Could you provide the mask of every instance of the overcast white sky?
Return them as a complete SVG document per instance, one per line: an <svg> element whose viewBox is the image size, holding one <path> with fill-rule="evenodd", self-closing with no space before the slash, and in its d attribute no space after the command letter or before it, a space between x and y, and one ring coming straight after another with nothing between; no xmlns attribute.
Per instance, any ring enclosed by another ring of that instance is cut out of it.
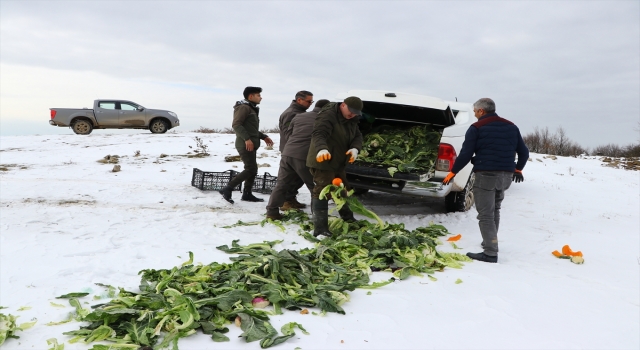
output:
<svg viewBox="0 0 640 350"><path fill-rule="evenodd" d="M181 132L203 127L230 127L233 105L247 84L264 88L261 116L262 126L273 127L297 90L311 90L316 98L334 99L338 93L352 89L369 89L423 94L446 99L473 102L482 97L494 98L500 115L515 122L525 134L537 127L564 127L569 137L587 148L606 143L626 144L638 141L638 125L640 118L640 2L636 0L608 1L197 1L0 1L0 131L3 135L72 132L66 128L48 126L49 107L89 108L95 98L118 98L135 101L147 107L176 111L182 121Z"/></svg>

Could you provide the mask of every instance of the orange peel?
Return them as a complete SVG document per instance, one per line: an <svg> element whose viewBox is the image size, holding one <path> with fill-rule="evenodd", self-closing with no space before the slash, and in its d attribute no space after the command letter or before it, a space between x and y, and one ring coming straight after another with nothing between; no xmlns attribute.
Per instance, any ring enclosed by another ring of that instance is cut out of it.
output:
<svg viewBox="0 0 640 350"><path fill-rule="evenodd" d="M582 257L583 255L581 251L575 251L577 252L572 251L569 245L564 245L562 248L562 253L563 255L572 256L578 256Z"/></svg>
<svg viewBox="0 0 640 350"><path fill-rule="evenodd" d="M457 234L459 235L453 236L448 238L447 241L457 241L461 239L461 234Z"/></svg>

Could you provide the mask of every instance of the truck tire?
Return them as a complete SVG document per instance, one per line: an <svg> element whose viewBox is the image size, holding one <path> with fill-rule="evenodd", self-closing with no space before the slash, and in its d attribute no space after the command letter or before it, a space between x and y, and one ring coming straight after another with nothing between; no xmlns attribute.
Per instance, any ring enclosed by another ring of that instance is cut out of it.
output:
<svg viewBox="0 0 640 350"><path fill-rule="evenodd" d="M463 191L457 192L450 192L445 198L445 205L447 212L464 212L470 210L474 203L473 187L475 180L475 174L471 173L468 181Z"/></svg>
<svg viewBox="0 0 640 350"><path fill-rule="evenodd" d="M79 119L74 121L71 127L75 134L83 135L87 135L91 133L93 129L93 126L91 122L87 120L83 119Z"/></svg>
<svg viewBox="0 0 640 350"><path fill-rule="evenodd" d="M165 120L159 118L152 120L152 121L149 126L150 131L153 133L159 134L167 132L169 128L168 124Z"/></svg>

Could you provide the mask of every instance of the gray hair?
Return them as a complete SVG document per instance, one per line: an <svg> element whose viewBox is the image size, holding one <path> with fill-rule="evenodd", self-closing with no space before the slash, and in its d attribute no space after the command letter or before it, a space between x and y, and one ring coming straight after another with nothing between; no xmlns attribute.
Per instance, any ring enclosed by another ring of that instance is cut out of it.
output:
<svg viewBox="0 0 640 350"><path fill-rule="evenodd" d="M492 99L488 98L481 98L473 104L474 109L478 109L477 110L481 109L483 110L487 113L495 113L496 107L495 108L495 103Z"/></svg>
<svg viewBox="0 0 640 350"><path fill-rule="evenodd" d="M313 96L313 93L309 92L311 91L302 90L298 92L297 92L295 96L295 100L300 99L306 99L306 97L311 96Z"/></svg>

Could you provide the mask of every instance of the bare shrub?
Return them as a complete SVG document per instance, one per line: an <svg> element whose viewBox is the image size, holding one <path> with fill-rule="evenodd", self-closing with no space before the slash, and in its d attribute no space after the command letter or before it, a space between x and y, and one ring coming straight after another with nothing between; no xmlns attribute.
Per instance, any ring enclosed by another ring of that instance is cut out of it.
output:
<svg viewBox="0 0 640 350"><path fill-rule="evenodd" d="M199 133L203 133L207 134L214 133L221 133L221 131L220 129L210 128L205 128L207 127L200 126L200 128L192 131L192 132Z"/></svg>
<svg viewBox="0 0 640 350"><path fill-rule="evenodd" d="M551 133L548 128L549 127L541 128L535 127L533 132L523 136L523 140L531 152L554 155L565 156L577 156L581 154L587 154L588 150L569 139L565 130L560 126L555 133Z"/></svg>
<svg viewBox="0 0 640 350"><path fill-rule="evenodd" d="M567 146L565 153L570 156L578 156L583 154L587 155L589 154L588 149L586 149L579 145L571 141Z"/></svg>
<svg viewBox="0 0 640 350"><path fill-rule="evenodd" d="M565 155L565 153L568 148L572 142L571 141L567 136L565 131L563 127L559 127L556 132L555 137L555 141L553 146L554 148L555 154L560 155Z"/></svg>
<svg viewBox="0 0 640 350"><path fill-rule="evenodd" d="M225 134L235 134L235 132L232 128L226 127L220 131L220 133Z"/></svg>
<svg viewBox="0 0 640 350"><path fill-rule="evenodd" d="M618 157L633 158L640 157L640 138L637 143L633 143L622 147L614 144L609 144L601 145L595 148L591 154L609 157ZM640 120L634 130L640 133Z"/></svg>
<svg viewBox="0 0 640 350"><path fill-rule="evenodd" d="M278 124L277 123L274 127L270 128L267 128L259 131L265 134L274 133L280 133L280 128Z"/></svg>
<svg viewBox="0 0 640 350"><path fill-rule="evenodd" d="M634 157L640 157L640 143L636 144L630 144L626 146L621 146L614 144L609 144L601 145L593 149L592 155L611 157L619 158L620 157L627 157L625 158Z"/></svg>
<svg viewBox="0 0 640 350"><path fill-rule="evenodd" d="M610 144L601 145L594 148L592 152L593 155L601 156L614 157L622 157L624 153L624 149L616 144Z"/></svg>
<svg viewBox="0 0 640 350"><path fill-rule="evenodd" d="M555 142L554 135L551 135L547 126L545 128L540 130L541 137L540 141L541 143L540 145L541 153L549 154L553 154L552 147L552 146Z"/></svg>
<svg viewBox="0 0 640 350"><path fill-rule="evenodd" d="M636 143L638 144L631 144L625 147L625 157L640 157L640 143Z"/></svg>
<svg viewBox="0 0 640 350"><path fill-rule="evenodd" d="M536 127L532 133L527 134L523 136L523 139L526 145L530 152L539 153L543 153L540 150L541 140L540 142L541 137L540 133L537 127Z"/></svg>
<svg viewBox="0 0 640 350"><path fill-rule="evenodd" d="M208 149L208 145L206 145L204 141L199 137L197 136L193 138L196 142L196 149L193 151L196 153L201 157L209 156Z"/></svg>

